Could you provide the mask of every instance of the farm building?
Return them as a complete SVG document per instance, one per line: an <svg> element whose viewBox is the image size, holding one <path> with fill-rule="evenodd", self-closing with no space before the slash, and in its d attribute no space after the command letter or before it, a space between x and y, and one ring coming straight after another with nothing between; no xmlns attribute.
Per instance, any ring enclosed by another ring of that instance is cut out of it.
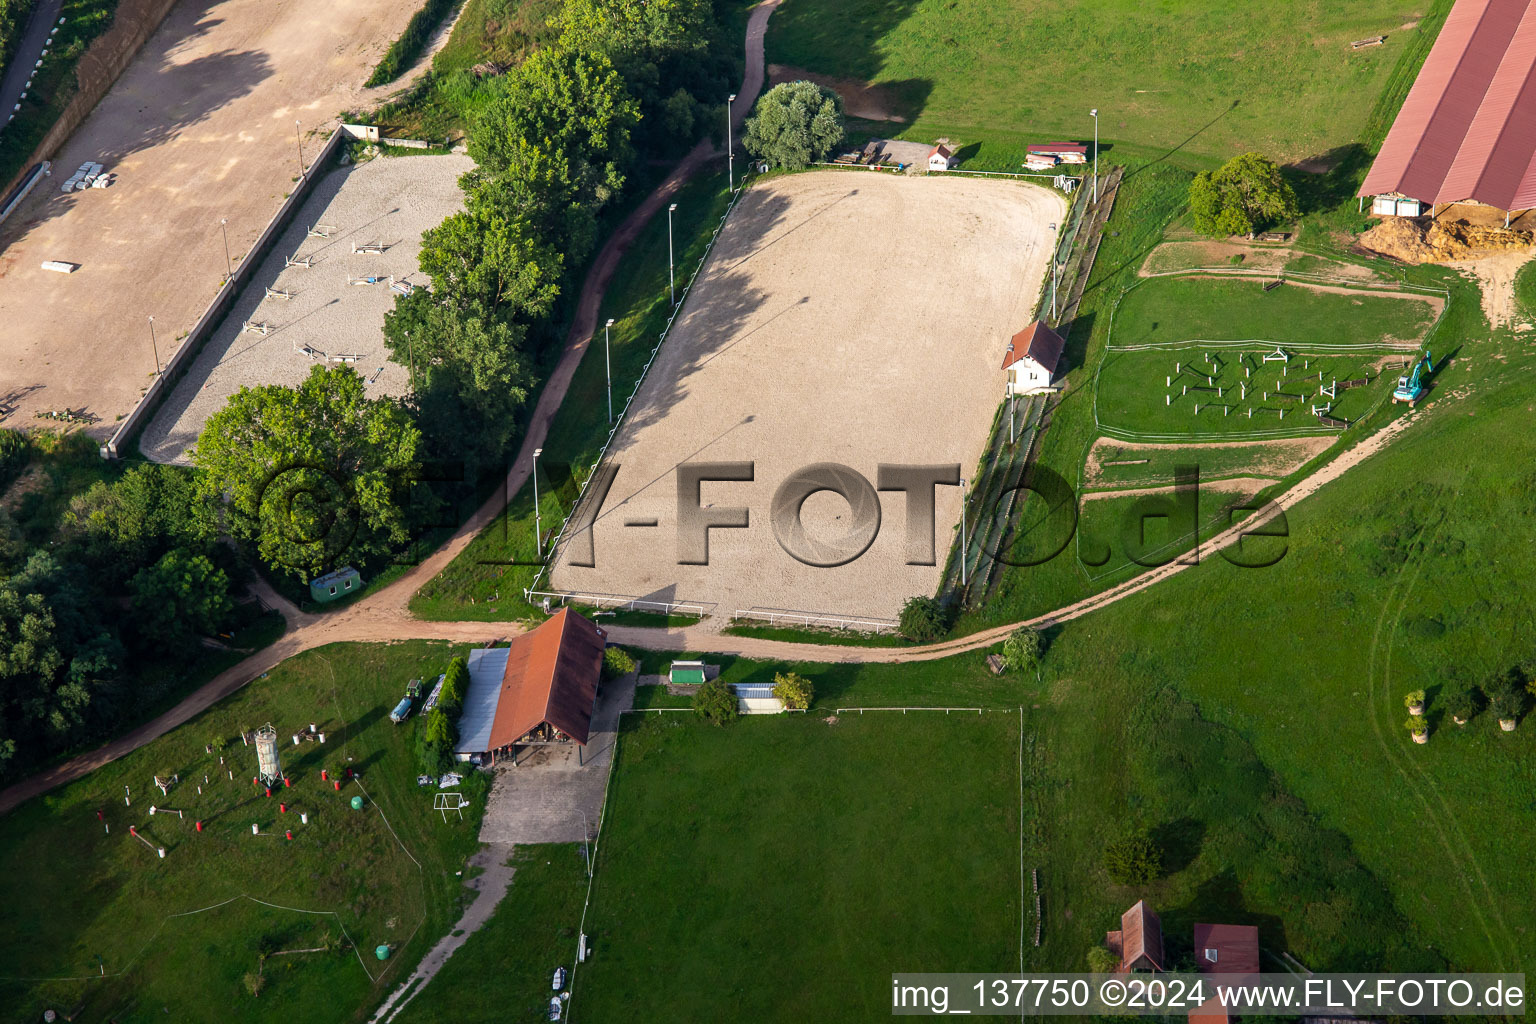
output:
<svg viewBox="0 0 1536 1024"><path fill-rule="evenodd" d="M1063 338L1042 321L1036 321L1009 340L1002 366L1008 375L1007 388L1010 395L1032 393L1049 389L1065 344Z"/></svg>
<svg viewBox="0 0 1536 1024"><path fill-rule="evenodd" d="M1026 152L1027 158L1042 157L1055 157L1058 162L1082 164L1089 161L1089 147L1084 144L1057 142L1028 145Z"/></svg>
<svg viewBox="0 0 1536 1024"><path fill-rule="evenodd" d="M1457 0L1406 98L1358 194L1371 199L1374 214L1417 216L1424 208L1470 201L1505 211L1523 211L1536 206L1536 91L1528 86L1536 69L1536 13L1530 0Z"/></svg>
<svg viewBox="0 0 1536 1024"><path fill-rule="evenodd" d="M1193 946L1199 970L1203 973L1235 974L1244 975L1260 973L1259 928L1249 925L1215 924L1196 923L1193 927Z"/></svg>
<svg viewBox="0 0 1536 1024"><path fill-rule="evenodd" d="M1141 970L1160 972L1164 970L1164 952L1160 918L1142 899L1121 915L1121 929L1106 933L1105 946L1120 958L1119 971L1126 972Z"/></svg>
<svg viewBox="0 0 1536 1024"><path fill-rule="evenodd" d="M515 761L519 748L570 743L587 744L605 645L605 633L581 615L565 608L537 628L513 640L509 647L476 649L467 657L470 680L458 726L459 736L455 754L463 761L479 754L493 764L500 758L511 757Z"/></svg>
<svg viewBox="0 0 1536 1024"><path fill-rule="evenodd" d="M953 152L949 147L943 144L935 145L929 152L927 159L927 166L929 171L946 171L953 167L955 160Z"/></svg>

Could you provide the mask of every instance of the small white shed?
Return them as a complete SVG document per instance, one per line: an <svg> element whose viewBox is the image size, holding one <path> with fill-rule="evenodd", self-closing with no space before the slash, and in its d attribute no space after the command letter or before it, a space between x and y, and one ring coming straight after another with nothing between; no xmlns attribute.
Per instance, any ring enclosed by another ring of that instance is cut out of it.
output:
<svg viewBox="0 0 1536 1024"><path fill-rule="evenodd" d="M933 147L928 154L927 163L928 171L944 171L952 169L955 159L953 151L947 146L942 143Z"/></svg>

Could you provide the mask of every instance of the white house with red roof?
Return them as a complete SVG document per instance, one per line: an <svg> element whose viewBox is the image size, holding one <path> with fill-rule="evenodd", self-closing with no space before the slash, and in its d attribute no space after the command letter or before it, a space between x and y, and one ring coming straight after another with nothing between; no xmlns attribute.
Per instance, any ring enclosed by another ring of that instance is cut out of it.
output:
<svg viewBox="0 0 1536 1024"><path fill-rule="evenodd" d="M1003 368L1007 373L1007 389L1009 395L1030 394L1051 389L1052 383L1065 343L1063 338L1042 321L1035 321L1010 339L1003 359Z"/></svg>
<svg viewBox="0 0 1536 1024"><path fill-rule="evenodd" d="M953 151L946 145L941 143L933 147L928 154L927 163L929 171L944 171L952 169L955 159Z"/></svg>

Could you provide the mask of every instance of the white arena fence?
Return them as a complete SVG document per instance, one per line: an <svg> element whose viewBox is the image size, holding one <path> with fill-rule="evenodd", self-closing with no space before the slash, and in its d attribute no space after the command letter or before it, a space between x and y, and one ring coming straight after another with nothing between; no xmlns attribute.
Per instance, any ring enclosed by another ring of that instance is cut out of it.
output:
<svg viewBox="0 0 1536 1024"><path fill-rule="evenodd" d="M900 627L896 620L856 617L782 609L754 607L750 609L738 609L734 614L734 619L764 621L773 626L789 623L811 627L824 627L869 632L891 631Z"/></svg>
<svg viewBox="0 0 1536 1024"><path fill-rule="evenodd" d="M660 601L620 595L580 592L529 590L526 597L530 603L537 599L559 601L561 605L574 604L601 609L654 611L669 615L674 613L694 616L702 618L716 606L712 603Z"/></svg>
<svg viewBox="0 0 1536 1024"><path fill-rule="evenodd" d="M563 519L554 539L548 548L548 556L525 594L532 595L550 566L557 558L570 523L586 498L588 486L625 421L628 410L642 386L660 350L678 317L686 305L687 298L709 256L720 233L750 182L750 173L745 175L713 232L710 240L683 288L682 292L631 392L614 421L603 444L586 477L570 510Z"/></svg>

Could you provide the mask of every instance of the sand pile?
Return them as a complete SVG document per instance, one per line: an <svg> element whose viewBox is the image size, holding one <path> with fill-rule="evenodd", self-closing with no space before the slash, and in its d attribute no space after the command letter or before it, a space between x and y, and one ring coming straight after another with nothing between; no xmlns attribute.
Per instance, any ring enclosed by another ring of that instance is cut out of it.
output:
<svg viewBox="0 0 1536 1024"><path fill-rule="evenodd" d="M1427 220L1389 216L1361 236L1359 244L1366 249L1411 263L1446 262L1471 259L1494 252L1530 249L1533 241L1533 232L1472 225L1465 221L1436 222L1426 227Z"/></svg>

